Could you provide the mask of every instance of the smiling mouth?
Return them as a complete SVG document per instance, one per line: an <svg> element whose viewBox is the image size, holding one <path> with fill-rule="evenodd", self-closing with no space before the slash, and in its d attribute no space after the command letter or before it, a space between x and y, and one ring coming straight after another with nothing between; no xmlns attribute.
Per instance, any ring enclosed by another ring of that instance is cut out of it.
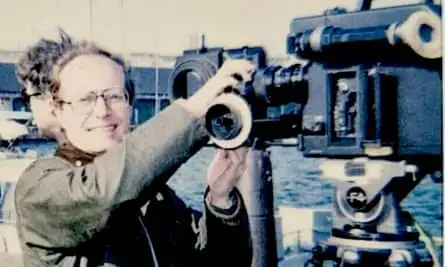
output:
<svg viewBox="0 0 445 267"><path fill-rule="evenodd" d="M101 130L108 131L114 131L117 127L119 125L115 124L111 124L111 125L98 126L89 128L86 130L89 131Z"/></svg>

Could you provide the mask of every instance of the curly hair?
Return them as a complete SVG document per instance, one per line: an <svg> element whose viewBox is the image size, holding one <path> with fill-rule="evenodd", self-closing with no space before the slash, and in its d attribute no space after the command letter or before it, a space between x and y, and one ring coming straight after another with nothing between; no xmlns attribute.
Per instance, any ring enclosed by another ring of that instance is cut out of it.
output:
<svg viewBox="0 0 445 267"><path fill-rule="evenodd" d="M81 42L74 44L72 48L61 56L56 63L53 68L51 80L52 82L50 90L53 96L55 97L60 88L60 74L61 72L67 64L79 56L84 55L97 55L105 57L111 60L123 68L125 80L125 88L128 94L128 100L131 105L134 98L135 92L135 84L131 74L131 70L130 65L127 64L123 58L104 49L100 47L94 43L89 41L81 41Z"/></svg>
<svg viewBox="0 0 445 267"><path fill-rule="evenodd" d="M30 96L49 93L52 82L51 78L54 66L61 57L73 48L73 43L72 38L61 29L59 29L60 41L51 40L42 38L34 45L28 48L23 57L16 63L15 72L18 82L21 88L21 94L27 106L29 103Z"/></svg>

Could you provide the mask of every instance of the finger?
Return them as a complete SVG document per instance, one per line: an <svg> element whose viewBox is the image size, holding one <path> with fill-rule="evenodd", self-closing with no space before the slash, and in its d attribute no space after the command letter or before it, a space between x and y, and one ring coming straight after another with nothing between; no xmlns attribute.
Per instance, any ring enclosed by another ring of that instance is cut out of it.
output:
<svg viewBox="0 0 445 267"><path fill-rule="evenodd" d="M229 155L227 150L225 149L217 148L217 152L216 152L218 156L218 158L222 159L224 158L228 158Z"/></svg>
<svg viewBox="0 0 445 267"><path fill-rule="evenodd" d="M239 81L234 77L232 76L228 76L230 77L224 77L222 81L221 82L221 86L220 88L224 89L223 90L229 87L230 88L234 88L238 85Z"/></svg>
<svg viewBox="0 0 445 267"><path fill-rule="evenodd" d="M233 175L236 176L235 179L239 179L245 172L247 168L246 158L244 153L241 153L239 152L243 150L240 150L236 151L231 151L230 157L229 158L232 165L236 168Z"/></svg>
<svg viewBox="0 0 445 267"><path fill-rule="evenodd" d="M227 60L220 69L220 73L225 76L232 76L237 75L241 77L243 81L247 81L251 79L251 76L254 70L255 70L255 66L250 62L246 60Z"/></svg>
<svg viewBox="0 0 445 267"><path fill-rule="evenodd" d="M209 173L208 174L207 181L209 185L215 184L225 176L231 167L232 163L229 161L227 161L223 163L220 160L216 166L212 169L207 169L212 171Z"/></svg>
<svg viewBox="0 0 445 267"><path fill-rule="evenodd" d="M219 95L224 92L229 88L236 88L236 87L239 82L235 77L231 76L216 76L210 80L209 81L204 87L211 88L207 93L212 95L212 99L213 98Z"/></svg>
<svg viewBox="0 0 445 267"><path fill-rule="evenodd" d="M248 71L250 70L242 69L234 69L223 75L229 75L233 77L239 82L247 82L252 80L252 78L253 72Z"/></svg>
<svg viewBox="0 0 445 267"><path fill-rule="evenodd" d="M236 78L239 82L247 82L252 80L252 73L254 73L245 69L240 69L242 70L235 69L231 75Z"/></svg>
<svg viewBox="0 0 445 267"><path fill-rule="evenodd" d="M229 156L234 162L235 163L240 163L245 161L246 160L246 156L249 150L249 148L247 147L239 147L236 149L231 151L229 155Z"/></svg>
<svg viewBox="0 0 445 267"><path fill-rule="evenodd" d="M226 165L230 168L235 168L240 165L244 164L245 159L242 155L238 152L234 150L230 150L220 149L219 154L220 152L220 157L215 157L215 161L222 166L222 165ZM223 168L226 169L228 168Z"/></svg>
<svg viewBox="0 0 445 267"><path fill-rule="evenodd" d="M216 149L213 157L207 169L207 173L208 172L213 169L215 165L221 157L222 156L220 151L217 148L217 151Z"/></svg>
<svg viewBox="0 0 445 267"><path fill-rule="evenodd" d="M232 150L230 151L229 152L229 160L234 164L240 164L238 163L242 162L242 158L240 156L237 152L236 150Z"/></svg>
<svg viewBox="0 0 445 267"><path fill-rule="evenodd" d="M224 159L228 158L228 152L223 149L216 149L214 156L210 165L210 167L211 167L220 161Z"/></svg>
<svg viewBox="0 0 445 267"><path fill-rule="evenodd" d="M234 74L233 73L233 77L239 82L247 82L252 80L252 75L251 73L240 71L242 72L238 72Z"/></svg>
<svg viewBox="0 0 445 267"><path fill-rule="evenodd" d="M243 177L247 170L247 165L245 161L242 162L244 163L239 164L237 172L238 177L237 178L237 184L238 182L241 178L242 177Z"/></svg>
<svg viewBox="0 0 445 267"><path fill-rule="evenodd" d="M232 163L228 163L230 164L227 164L225 169L223 173L211 181L209 181L209 185L216 191L227 191L227 188L231 188L232 187L237 183L240 177L240 170L238 165Z"/></svg>
<svg viewBox="0 0 445 267"><path fill-rule="evenodd" d="M250 149L250 148L246 146L242 146L240 147L235 150L239 157L243 159L245 159L246 156Z"/></svg>
<svg viewBox="0 0 445 267"><path fill-rule="evenodd" d="M247 72L251 72L255 69L255 65L250 61L242 59L229 59L225 60L221 68L222 69L233 69L244 70Z"/></svg>
<svg viewBox="0 0 445 267"><path fill-rule="evenodd" d="M214 176L214 173L221 173L225 170L220 170L224 164L222 163L227 162L231 162L227 159L228 157L228 153L226 150L222 149L216 149L213 157L207 169L207 177Z"/></svg>

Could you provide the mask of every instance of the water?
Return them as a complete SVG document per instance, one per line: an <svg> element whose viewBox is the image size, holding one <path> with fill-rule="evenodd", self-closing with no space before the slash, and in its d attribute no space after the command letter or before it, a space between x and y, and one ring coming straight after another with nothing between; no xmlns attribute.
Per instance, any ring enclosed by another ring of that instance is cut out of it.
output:
<svg viewBox="0 0 445 267"><path fill-rule="evenodd" d="M320 178L320 172L317 165L323 161L320 159L311 159L305 158L293 147L271 147L271 158L273 169L273 174L275 205L292 205L296 207L325 207L331 204L332 198L332 185L325 179ZM402 203L402 207L408 211L434 236L442 236L442 184L433 183L430 178L425 178L410 194ZM202 197L206 186L205 179L205 175L206 169L212 158L214 152L213 148L204 148L182 166L174 176L170 179L169 184L189 205L197 209L202 209ZM25 149L30 146L34 148L37 146L39 155L47 155L53 153L54 145L37 144L21 146Z"/></svg>

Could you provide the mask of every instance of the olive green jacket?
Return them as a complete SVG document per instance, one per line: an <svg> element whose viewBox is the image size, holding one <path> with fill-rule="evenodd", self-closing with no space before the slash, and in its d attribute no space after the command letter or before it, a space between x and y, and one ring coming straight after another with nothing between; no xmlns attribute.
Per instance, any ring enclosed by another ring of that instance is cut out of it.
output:
<svg viewBox="0 0 445 267"><path fill-rule="evenodd" d="M154 118L137 128L125 138L123 142L89 163L79 161L74 164L58 157L36 160L20 177L15 190L15 203L17 214L17 228L22 248L25 267L66 266L244 266L250 265L251 251L249 230L246 213L239 192L234 191L236 206L231 210L216 210L206 203L203 214L187 207L166 184L171 175L186 161L207 143L208 138L201 121L193 117L180 105L173 103ZM140 210L147 203L144 215Z"/></svg>

